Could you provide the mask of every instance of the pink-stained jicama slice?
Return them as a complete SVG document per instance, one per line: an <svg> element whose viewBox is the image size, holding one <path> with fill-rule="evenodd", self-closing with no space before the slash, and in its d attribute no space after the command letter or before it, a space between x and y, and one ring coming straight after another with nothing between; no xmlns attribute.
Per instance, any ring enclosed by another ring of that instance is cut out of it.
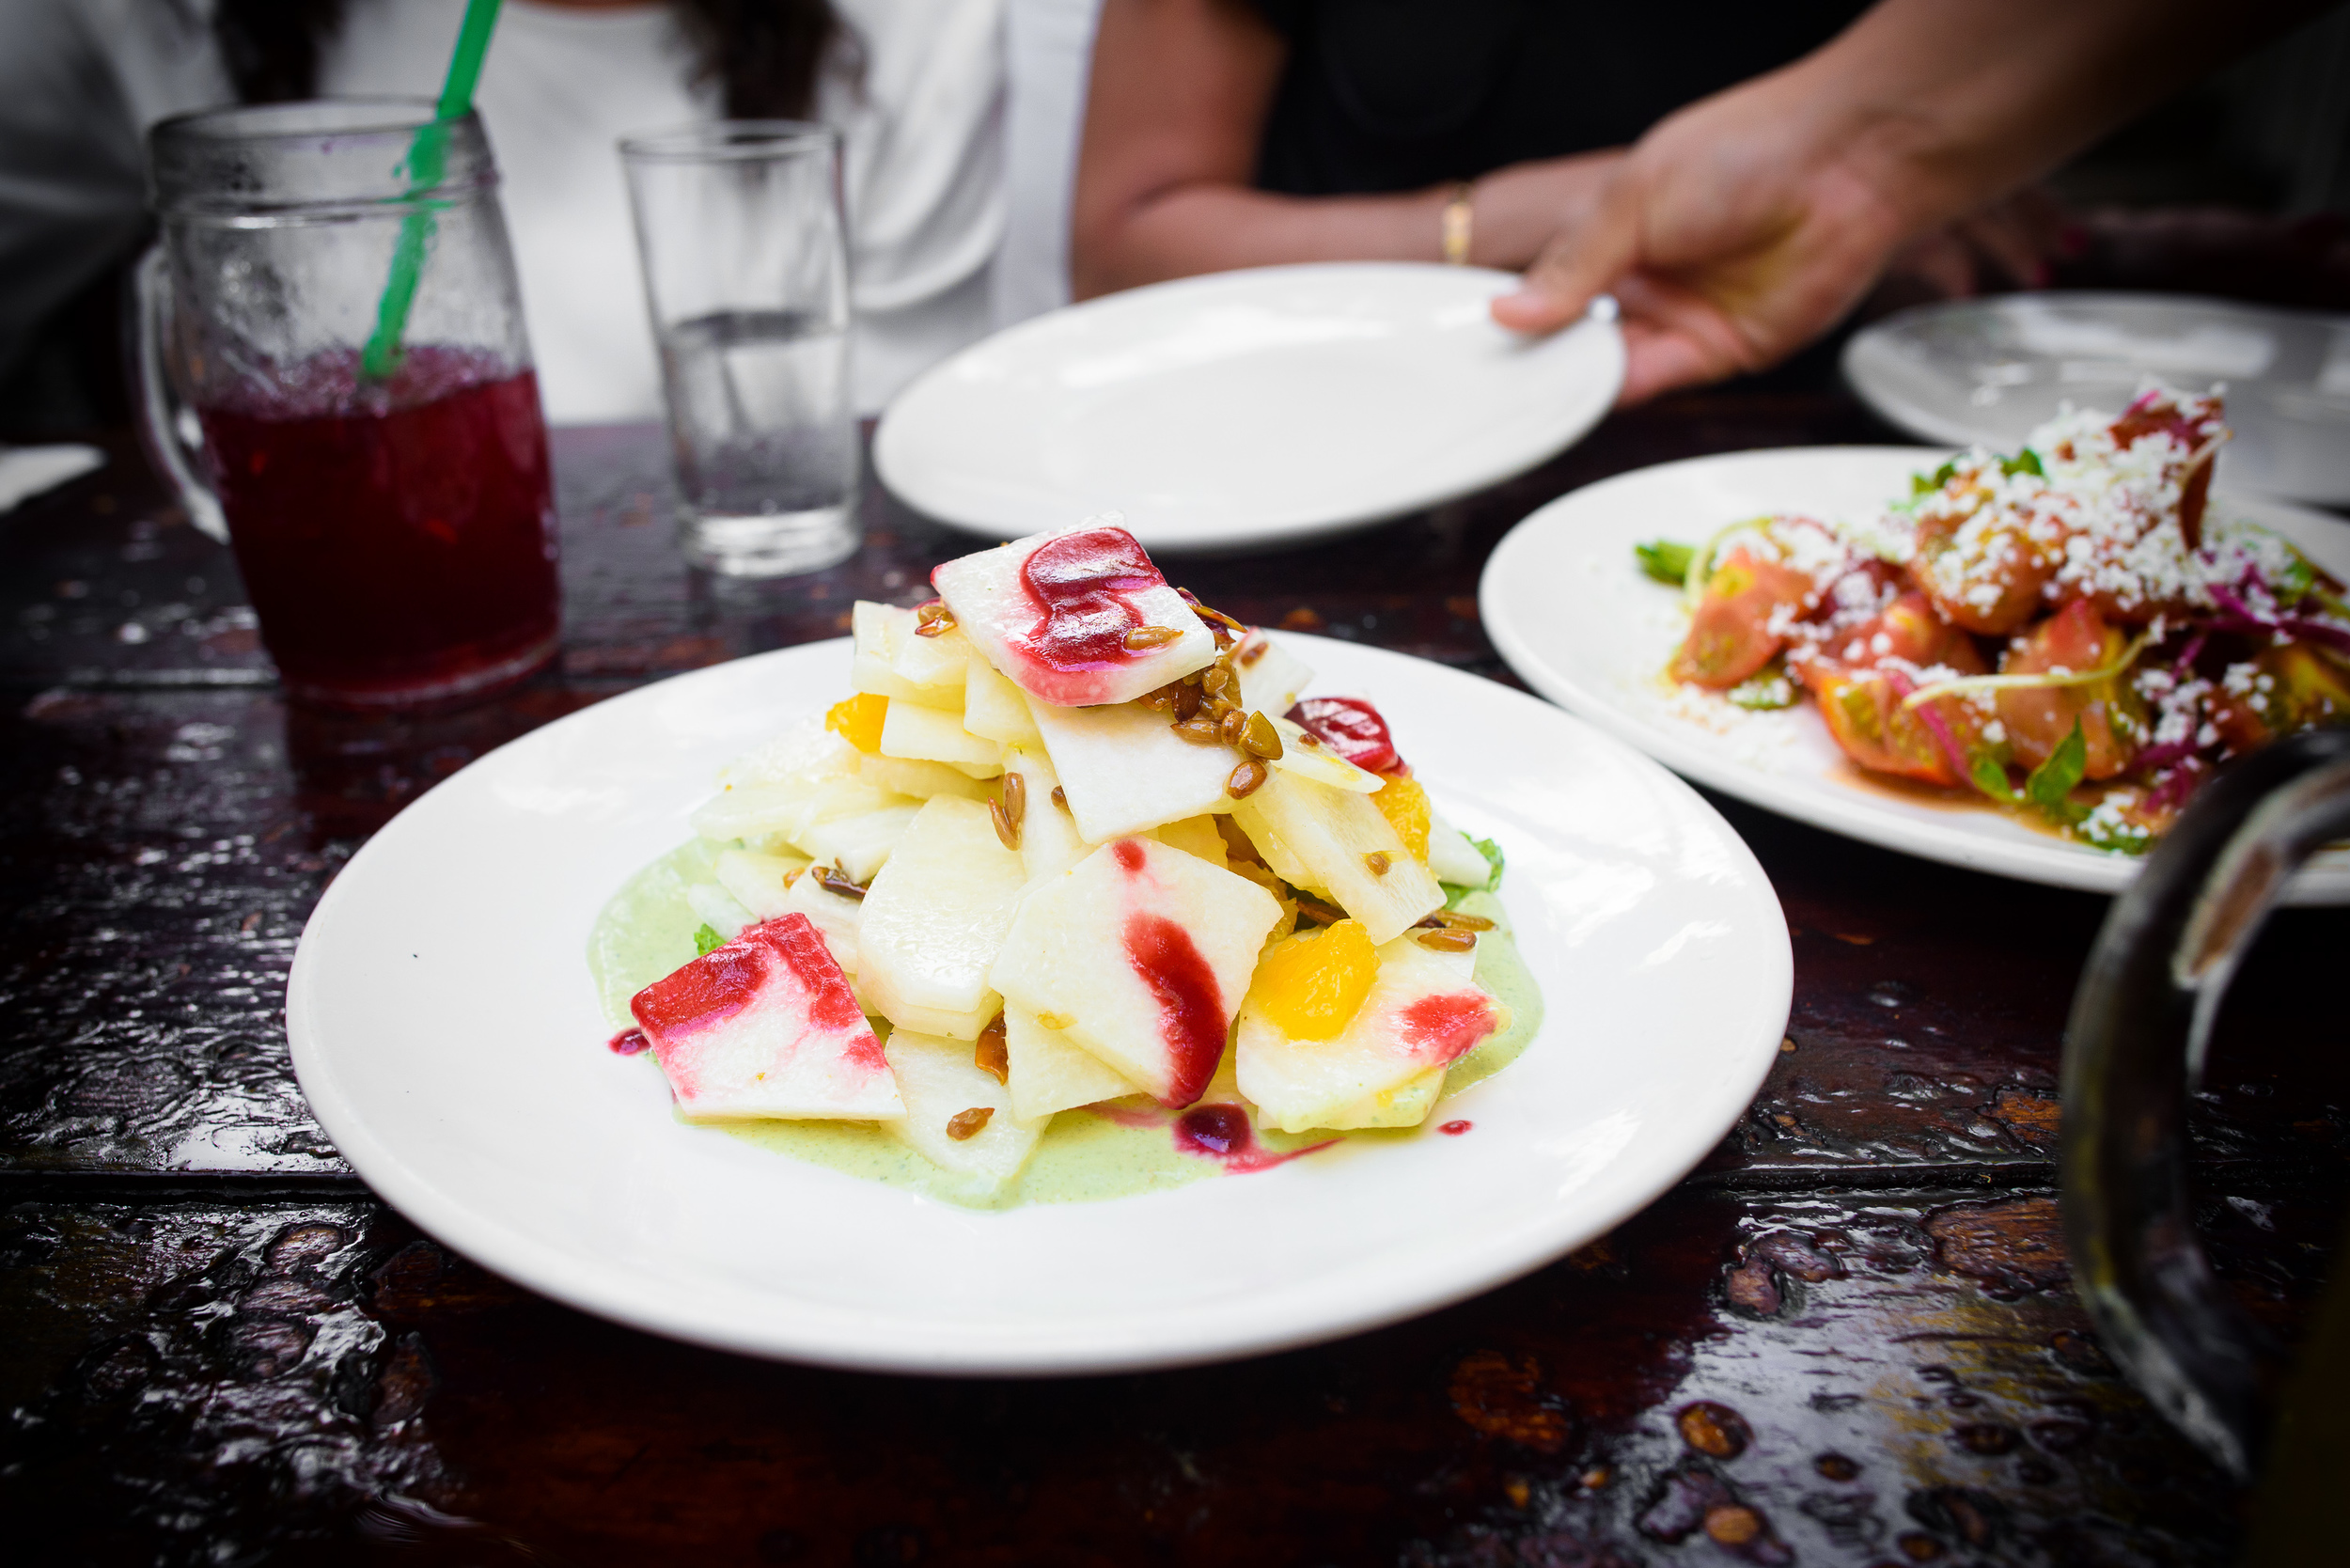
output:
<svg viewBox="0 0 2350 1568"><path fill-rule="evenodd" d="M1215 639L1180 593L1170 587L1133 536L1123 528L1092 524L1025 539L944 563L931 579L963 631L993 666L1040 701L1067 708L1127 702L1214 662Z"/></svg>
<svg viewBox="0 0 2350 1568"><path fill-rule="evenodd" d="M783 1119L890 1120L903 1115L902 1102L883 1049L824 941L805 915L793 913L746 928L739 936L647 987L634 997L630 1008L669 1082L682 1115L697 1120Z"/></svg>
<svg viewBox="0 0 2350 1568"><path fill-rule="evenodd" d="M1324 1041L1295 1040L1284 1032L1251 994L1238 1012L1234 1053L1238 1088L1259 1109L1263 1122L1290 1134L1316 1128L1405 1124L1392 1112L1407 1105L1424 1118L1435 1102L1435 1090L1419 1081L1441 1070L1509 1023L1510 1010L1473 982L1473 955L1432 951L1408 934L1378 947L1378 976L1353 1017L1337 1038Z"/></svg>

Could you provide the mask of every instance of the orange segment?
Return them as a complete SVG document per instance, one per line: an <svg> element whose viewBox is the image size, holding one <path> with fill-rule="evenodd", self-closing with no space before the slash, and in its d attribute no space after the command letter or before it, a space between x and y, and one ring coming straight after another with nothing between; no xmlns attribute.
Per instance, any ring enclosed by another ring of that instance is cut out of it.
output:
<svg viewBox="0 0 2350 1568"><path fill-rule="evenodd" d="M1371 795L1371 799L1396 831L1407 851L1423 864L1427 862L1431 815L1430 802L1423 787L1411 777L1394 776Z"/></svg>
<svg viewBox="0 0 2350 1568"><path fill-rule="evenodd" d="M877 754L888 699L871 693L858 693L827 710L825 728L841 735L860 752Z"/></svg>
<svg viewBox="0 0 2350 1568"><path fill-rule="evenodd" d="M1317 936L1297 936L1273 945L1258 966L1250 991L1266 1019L1292 1040L1321 1042L1335 1039L1347 1027L1375 982L1379 968L1378 955L1361 922L1348 918L1335 923Z"/></svg>

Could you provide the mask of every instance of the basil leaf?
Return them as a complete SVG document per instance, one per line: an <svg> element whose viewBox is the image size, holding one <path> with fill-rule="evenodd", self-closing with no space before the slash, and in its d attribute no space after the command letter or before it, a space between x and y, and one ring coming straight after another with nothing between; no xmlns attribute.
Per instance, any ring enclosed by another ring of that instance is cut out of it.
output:
<svg viewBox="0 0 2350 1568"><path fill-rule="evenodd" d="M1480 852L1489 864L1490 873L1485 891L1497 891L1502 882L1505 864L1504 853L1494 839L1469 839L1470 844Z"/></svg>
<svg viewBox="0 0 2350 1568"><path fill-rule="evenodd" d="M2024 793L2028 800L2052 821L2069 826L2081 821L2089 811L2071 801L2070 794L2086 775L2086 741L2078 717L2064 741L2027 777Z"/></svg>
<svg viewBox="0 0 2350 1568"><path fill-rule="evenodd" d="M699 927L695 935L695 940L697 957L706 955L726 944L728 939L713 927L706 923Z"/></svg>
<svg viewBox="0 0 2350 1568"><path fill-rule="evenodd" d="M2038 455L2032 448L2025 447L2015 457L2002 460L2000 464L2003 475L2012 477L2020 473L2028 473L2036 477L2045 478L2045 470Z"/></svg>
<svg viewBox="0 0 2350 1568"><path fill-rule="evenodd" d="M1925 495L1940 489L1956 474L1956 461L1952 460L1945 463L1930 476L1919 475L1913 476L1913 496Z"/></svg>
<svg viewBox="0 0 2350 1568"><path fill-rule="evenodd" d="M1635 553L1645 574L1655 580L1676 588L1684 586L1695 551L1695 546L1659 539L1647 544L1635 544Z"/></svg>
<svg viewBox="0 0 2350 1568"><path fill-rule="evenodd" d="M1987 752L1978 751L1969 758L1969 772L1973 782L1980 791L1995 799L2013 804L2020 798L2010 783L2006 768L1998 758Z"/></svg>

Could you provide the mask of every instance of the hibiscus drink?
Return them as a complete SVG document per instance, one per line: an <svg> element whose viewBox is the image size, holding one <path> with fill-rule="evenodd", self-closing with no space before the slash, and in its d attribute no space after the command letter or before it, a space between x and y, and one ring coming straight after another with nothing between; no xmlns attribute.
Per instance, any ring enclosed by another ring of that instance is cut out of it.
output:
<svg viewBox="0 0 2350 1568"><path fill-rule="evenodd" d="M362 378L355 351L325 353L199 405L209 462L247 589L290 697L307 703L359 710L413 709L484 696L525 679L553 658L559 627L557 553L545 437L533 372L486 352L426 345L411 348L395 375L380 384Z"/></svg>

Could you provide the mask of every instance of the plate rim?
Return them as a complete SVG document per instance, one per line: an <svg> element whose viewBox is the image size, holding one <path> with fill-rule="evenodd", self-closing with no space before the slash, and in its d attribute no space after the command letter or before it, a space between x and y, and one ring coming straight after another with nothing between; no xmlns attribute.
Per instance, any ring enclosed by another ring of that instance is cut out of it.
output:
<svg viewBox="0 0 2350 1568"><path fill-rule="evenodd" d="M2350 313L2171 292L2143 293L2116 290L2039 290L1966 299L1921 302L1869 323L1847 339L1838 357L1840 374L1860 401L1886 421L1914 437L1963 447L1985 441L1982 431L1919 405L1878 379L1870 362L1872 355L1896 353L1896 338L1903 327L1934 316L2001 310L2007 302L2027 298L2092 306L2108 303L2200 310L2214 315L2236 315L2309 323L2350 332ZM2232 486L2234 494L2306 507L2343 504L2337 500ZM2266 382L2266 376L2238 379Z"/></svg>
<svg viewBox="0 0 2350 1568"><path fill-rule="evenodd" d="M981 1377L1101 1374L1219 1362L1321 1343L1440 1309L1534 1272L1644 1210L1685 1178L1735 1125L1773 1065L1793 1001L1793 942L1775 886L1737 831L1683 779L1605 731L1532 697L1449 666L1384 649L1342 644L1355 651L1428 666L1545 711L1542 723L1562 722L1582 732L1581 743L1614 749L1714 823L1728 852L1776 917L1756 936L1771 983L1756 1017L1776 1023L1724 1058L1735 1109L1682 1161L1668 1162L1621 1201L1568 1223L1521 1224L1489 1238L1422 1289L1392 1291L1366 1308L1257 1323L1226 1310L1226 1325L1171 1350L1155 1343L1067 1345L1007 1341L992 1346L916 1343L877 1345L854 1332L752 1331L718 1313L696 1315L634 1287L623 1271L585 1269L564 1249L540 1242L520 1218L504 1222L448 1194L370 1128L366 1112L346 1096L310 1016L328 938L313 939L363 883L353 870L397 853L394 827L402 818L420 824L456 797L445 787L516 746L556 745L553 735L615 703L659 700L655 694L747 664L847 652L849 638L789 646L653 682L550 722L485 754L424 793L368 839L328 886L305 924L288 980L286 1028L297 1082L315 1118L346 1162L378 1198L438 1242L526 1289L599 1318L688 1343L764 1358L880 1372ZM1338 640L1283 634L1311 646Z"/></svg>
<svg viewBox="0 0 2350 1568"><path fill-rule="evenodd" d="M1011 338L1041 335L1075 314L1116 314L1173 294L1243 290L1267 279L1314 273L1366 274L1381 273L1515 280L1516 274L1491 268L1402 260L1299 261L1226 270L1163 280L1069 304L1001 328L929 368L893 396L878 420L870 447L873 475L891 495L920 516L966 537L999 540L1015 520L958 515L934 504L937 493L905 481L903 410L947 382L965 361ZM1614 409L1628 364L1622 332L1611 298L1553 337L1597 325L1608 367L1606 394L1597 400L1594 410L1507 467L1469 481L1402 493L1401 497L1326 515L1259 523L1218 539L1166 539L1148 526L1136 534L1151 552L1173 555L1239 554L1320 540L1368 528L1475 494L1543 466L1576 444Z"/></svg>
<svg viewBox="0 0 2350 1568"><path fill-rule="evenodd" d="M1855 444L1747 448L1704 454L1630 469L1557 497L1514 525L1496 545L1480 577L1480 617L1506 665L1543 696L1688 778L1789 820L1910 856L2032 884L2112 895L2135 881L2143 858L2100 853L2051 838L2046 843L2010 843L1889 813L1861 792L1832 795L1809 776L1781 779L1627 711L1546 658L1507 606L1507 577L1532 575L1512 558L1534 548L1535 533L1569 527L1574 502L1612 488L1630 488L1649 476L1765 456L1797 460L1863 454L1918 465L1950 456L1950 447ZM2288 885L2281 902L2298 905L2350 903L2350 868L2305 868ZM2350 528L2350 523L2310 507L2255 493L2218 491L2215 499L2292 511Z"/></svg>

